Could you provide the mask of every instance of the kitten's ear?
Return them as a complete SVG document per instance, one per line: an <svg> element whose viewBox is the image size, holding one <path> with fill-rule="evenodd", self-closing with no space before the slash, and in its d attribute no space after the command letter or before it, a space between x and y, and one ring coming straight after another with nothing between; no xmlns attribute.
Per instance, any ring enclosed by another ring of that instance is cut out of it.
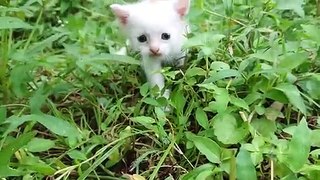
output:
<svg viewBox="0 0 320 180"><path fill-rule="evenodd" d="M176 0L175 8L178 14L182 17L183 17L188 14L189 9L190 5L190 0Z"/></svg>
<svg viewBox="0 0 320 180"><path fill-rule="evenodd" d="M110 7L115 15L117 16L122 24L125 25L127 24L128 16L129 18L129 13L123 5L116 4L112 4L111 6L110 4Z"/></svg>

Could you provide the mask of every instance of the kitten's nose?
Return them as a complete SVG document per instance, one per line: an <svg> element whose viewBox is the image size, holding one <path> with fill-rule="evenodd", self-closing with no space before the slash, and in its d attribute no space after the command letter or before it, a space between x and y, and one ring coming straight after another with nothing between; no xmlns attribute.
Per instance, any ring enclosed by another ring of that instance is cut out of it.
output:
<svg viewBox="0 0 320 180"><path fill-rule="evenodd" d="M149 49L152 54L154 55L158 55L159 54L159 50L161 49L152 47Z"/></svg>

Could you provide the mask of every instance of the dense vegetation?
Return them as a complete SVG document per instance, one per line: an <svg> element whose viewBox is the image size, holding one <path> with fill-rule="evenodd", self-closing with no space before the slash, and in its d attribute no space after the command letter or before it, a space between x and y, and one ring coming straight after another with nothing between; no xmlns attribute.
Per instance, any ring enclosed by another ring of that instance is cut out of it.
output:
<svg viewBox="0 0 320 180"><path fill-rule="evenodd" d="M193 27L185 47L189 49L187 64L182 70L168 67L163 70L172 93L170 99L154 98L155 89L149 89L139 63L139 55L133 52L128 56L114 55L125 43L125 39L119 32L116 21L108 6L115 2L107 0L2 0L0 8L0 156L0 177L11 179L107 179L181 179L185 180L220 179L242 180L261 179L281 179L285 180L304 179L320 179L320 116L320 23L315 0L193 0L191 11L188 17ZM172 106L172 112L163 112L162 108L166 103Z"/></svg>

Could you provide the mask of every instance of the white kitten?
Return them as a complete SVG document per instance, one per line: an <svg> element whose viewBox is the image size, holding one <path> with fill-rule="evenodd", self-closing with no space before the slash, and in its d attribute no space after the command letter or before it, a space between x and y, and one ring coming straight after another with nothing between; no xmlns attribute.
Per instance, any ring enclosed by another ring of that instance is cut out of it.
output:
<svg viewBox="0 0 320 180"><path fill-rule="evenodd" d="M190 0L144 0L133 4L124 4L126 5L112 4L110 7L119 20L122 29L126 34L133 49L140 52L142 56L142 65L148 80L152 87L156 85L160 88L160 90L164 88L164 78L161 72L162 64L167 63L179 65L183 65L184 63L185 52L182 51L182 46L186 38L186 34L188 33L188 28L187 24L183 19L188 12L190 4ZM167 89L163 96L167 98L169 97L169 92Z"/></svg>

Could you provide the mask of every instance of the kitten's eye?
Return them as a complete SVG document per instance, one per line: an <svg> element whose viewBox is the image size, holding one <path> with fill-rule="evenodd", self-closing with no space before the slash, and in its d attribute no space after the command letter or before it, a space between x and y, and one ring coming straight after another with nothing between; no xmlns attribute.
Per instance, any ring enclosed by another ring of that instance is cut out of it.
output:
<svg viewBox="0 0 320 180"><path fill-rule="evenodd" d="M147 41L147 37L144 35L142 35L137 38L139 42L141 42L142 43Z"/></svg>
<svg viewBox="0 0 320 180"><path fill-rule="evenodd" d="M165 40L169 40L170 38L170 34L166 33L162 33L161 38L161 39Z"/></svg>

